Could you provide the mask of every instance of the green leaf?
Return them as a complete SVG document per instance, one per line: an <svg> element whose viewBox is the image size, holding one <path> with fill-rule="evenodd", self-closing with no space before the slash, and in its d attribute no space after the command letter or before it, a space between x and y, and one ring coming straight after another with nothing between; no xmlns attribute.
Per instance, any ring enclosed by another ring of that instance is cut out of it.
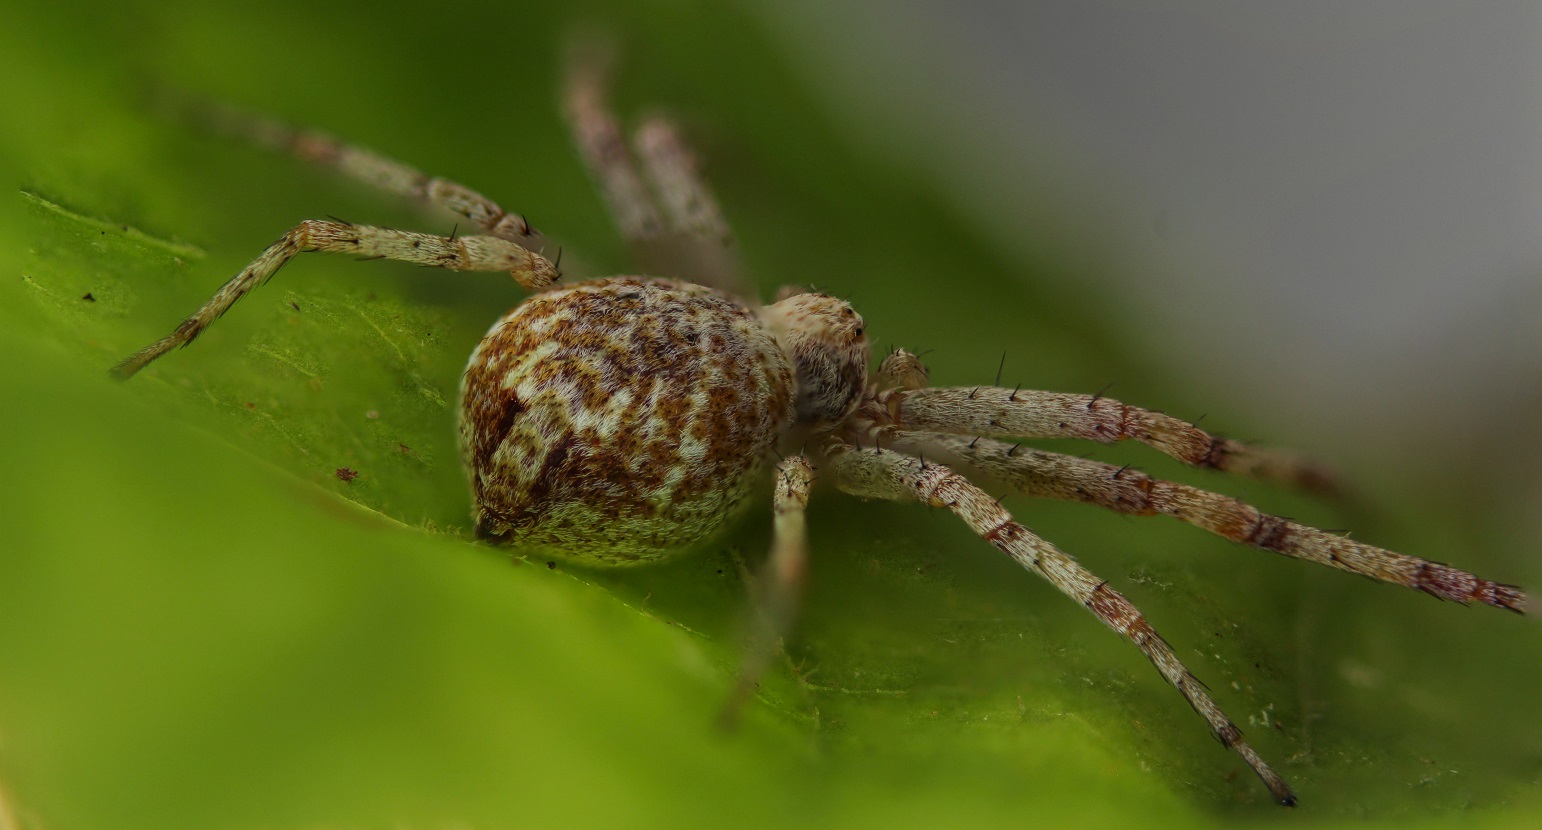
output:
<svg viewBox="0 0 1542 830"><path fill-rule="evenodd" d="M1093 390L1118 375L1123 398L1161 406L1172 378L1150 371L1097 319L1095 299L1065 292L1084 257L1046 242L1039 260L1009 262L918 179L843 141L749 17L721 7L664 3L413 13L354 3L15 10L0 37L6 120L0 158L20 169L0 233L3 475L0 488L0 828L677 826L1203 825L1280 819L1264 792L1131 646L939 512L899 504L864 504L820 487L812 505L813 572L806 614L782 666L732 736L711 727L733 671L744 592L738 564L766 550L769 521L754 516L700 556L650 569L598 573L471 544L452 420L461 365L482 331L522 295L507 279L302 256L199 339L126 385L105 378L114 361L165 333L269 242L300 219L323 215L448 233L451 225L290 161L158 118L139 102L144 87L168 87L314 124L487 192L567 244L573 269L604 275L627 265L564 135L554 102L561 39L579 23L599 19L624 37L623 109L667 104L693 124L748 261L765 283L812 283L853 298L881 343L928 348L936 383L989 382L1004 348L1013 374L1038 387ZM1404 826L1531 826L1542 814L1542 708L1534 705L1542 638L1531 620L1437 605L1427 598L1243 550L1180 525L1112 517L1081 506L1007 501L1020 517L1128 593L1302 796L1296 819L1320 826L1372 818ZM1460 521L1454 505L1391 513L1375 541L1504 577L1521 565L1494 552L1524 537L1513 525ZM1236 493L1238 482L1191 474L1139 450L1098 454ZM1331 510L1254 486L1249 497L1317 524L1338 524Z"/></svg>

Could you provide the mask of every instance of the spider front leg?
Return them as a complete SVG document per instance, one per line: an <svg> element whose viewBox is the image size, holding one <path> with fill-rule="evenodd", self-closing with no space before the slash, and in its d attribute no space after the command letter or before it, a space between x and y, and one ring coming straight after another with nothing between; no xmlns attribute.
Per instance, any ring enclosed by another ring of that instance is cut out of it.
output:
<svg viewBox="0 0 1542 830"><path fill-rule="evenodd" d="M771 551L761 572L752 584L751 629L733 689L723 708L720 721L732 725L743 705L753 693L796 619L806 579L808 551L805 512L814 475L812 466L803 455L786 457L776 468L773 538Z"/></svg>
<svg viewBox="0 0 1542 830"><path fill-rule="evenodd" d="M1334 473L1315 463L1287 453L1258 448L1210 434L1189 423L1158 412L1137 408L1106 397L983 386L888 390L879 396L892 421L891 431L929 430L974 436L1030 438L1079 438L1111 443L1132 438L1192 466L1219 470L1332 495L1344 492Z"/></svg>
<svg viewBox="0 0 1542 830"><path fill-rule="evenodd" d="M306 220L288 232L215 293L213 297L167 336L126 358L111 370L113 375L126 380L171 349L185 346L256 286L266 281L298 253L314 251L349 253L368 258L384 258L454 270L507 271L523 286L534 289L551 284L559 277L556 267L542 256L508 240L490 236L447 237L325 220Z"/></svg>
<svg viewBox="0 0 1542 830"><path fill-rule="evenodd" d="M937 507L948 507L984 539L1085 607L1112 629L1134 643L1209 725L1215 737L1245 760L1281 805L1294 806L1296 799L1288 784L1243 740L1242 732L1221 710L1195 676L1187 670L1172 649L1127 599L1064 553L1017 522L998 502L949 468L902 453L882 449L858 450L844 443L833 442L825 449L841 489L856 496L903 501L912 500Z"/></svg>
<svg viewBox="0 0 1542 830"><path fill-rule="evenodd" d="M1416 589L1440 598L1467 604L1474 601L1523 614L1526 595L1517 587L1488 581L1450 566L1372 546L1263 512L1241 501L1179 483L1155 479L1135 470L1071 456L1034 450L995 440L949 434L920 432L903 434L904 442L949 453L1027 495L1083 502L1130 515L1166 515L1240 543L1293 558L1314 562L1375 579Z"/></svg>

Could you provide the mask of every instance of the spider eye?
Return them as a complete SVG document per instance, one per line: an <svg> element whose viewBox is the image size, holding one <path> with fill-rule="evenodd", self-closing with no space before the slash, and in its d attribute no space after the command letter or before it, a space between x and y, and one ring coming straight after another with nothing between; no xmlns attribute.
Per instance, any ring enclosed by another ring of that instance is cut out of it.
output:
<svg viewBox="0 0 1542 830"><path fill-rule="evenodd" d="M855 329L855 335L859 337L863 335L864 331L863 327L859 327Z"/></svg>

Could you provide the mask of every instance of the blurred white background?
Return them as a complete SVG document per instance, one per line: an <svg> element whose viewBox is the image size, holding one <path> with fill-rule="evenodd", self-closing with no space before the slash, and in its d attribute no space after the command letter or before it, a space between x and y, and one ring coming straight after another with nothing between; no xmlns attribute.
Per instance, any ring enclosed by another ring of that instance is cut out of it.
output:
<svg viewBox="0 0 1542 830"><path fill-rule="evenodd" d="M810 0L763 0L754 6L781 36L843 127L880 143L895 161L933 178L1009 252L1039 234L1083 241L1105 261L1099 293L1125 296L1105 309L1152 365L1167 365L1200 410L1245 413L1250 424L1349 463L1415 470L1445 463L1469 471L1537 446L1528 436L1542 395L1542 340L1534 323L1542 304L1542 5L1532 2L1465 3L1394 0L1350 3L1314 0L1279 3L949 0L828 4Z"/></svg>

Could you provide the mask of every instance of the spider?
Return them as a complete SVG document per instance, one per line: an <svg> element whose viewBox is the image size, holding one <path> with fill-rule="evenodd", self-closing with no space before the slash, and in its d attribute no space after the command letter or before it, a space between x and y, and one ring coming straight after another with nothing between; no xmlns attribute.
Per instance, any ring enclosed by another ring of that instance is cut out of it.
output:
<svg viewBox="0 0 1542 830"><path fill-rule="evenodd" d="M203 111L209 126L341 171L394 193L460 214L482 233L445 237L330 220L305 220L283 235L167 336L118 363L112 374L127 379L173 348L184 346L301 251L339 252L457 270L506 272L535 293L499 320L475 349L463 378L458 422L462 455L473 497L477 537L602 566L647 564L693 549L725 527L769 468L774 468L773 546L754 588L759 627L742 660L733 698L749 696L796 615L808 554L804 517L816 468L838 489L859 497L918 502L951 510L985 541L1044 579L1141 650L1226 746L1245 760L1280 804L1294 805L1296 798L1136 608L1108 583L1026 527L943 458L1004 482L1026 495L1084 502L1125 514L1170 516L1238 543L1420 590L1439 598L1524 611L1523 591L1441 564L1369 545L1264 513L1236 499L1083 458L1029 449L1002 439L1061 438L1140 442L1188 464L1328 493L1337 486L1329 471L1296 457L1213 436L1191 424L1106 397L985 386L929 387L926 369L915 354L897 349L883 359L870 383L866 324L849 303L831 296L788 287L773 304L757 303L736 261L730 230L677 125L664 115L647 117L628 138L606 102L610 60L604 50L579 49L570 64L562 98L575 142L618 228L650 270L676 277L615 276L558 287L560 256L548 260L544 237L522 217L467 188L328 136L215 106Z"/></svg>

